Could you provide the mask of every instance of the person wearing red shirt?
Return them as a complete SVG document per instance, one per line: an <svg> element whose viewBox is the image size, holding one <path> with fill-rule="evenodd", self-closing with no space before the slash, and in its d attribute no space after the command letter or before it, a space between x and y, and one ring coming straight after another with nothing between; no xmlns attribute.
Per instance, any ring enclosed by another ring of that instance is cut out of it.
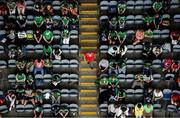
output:
<svg viewBox="0 0 180 118"><path fill-rule="evenodd" d="M180 65L178 61L174 61L171 66L172 72L178 72L178 71L180 67Z"/></svg>
<svg viewBox="0 0 180 118"><path fill-rule="evenodd" d="M93 62L95 58L95 53L91 51L89 52L85 52L84 55L84 60L89 64L91 69L93 69Z"/></svg>
<svg viewBox="0 0 180 118"><path fill-rule="evenodd" d="M172 63L172 59L168 58L169 59L165 59L163 62L163 71L168 71L169 72L171 68Z"/></svg>
<svg viewBox="0 0 180 118"><path fill-rule="evenodd" d="M44 66L44 61L41 59L36 59L34 62L34 74L37 74L37 72L41 72L42 75L44 75L44 68L43 70Z"/></svg>

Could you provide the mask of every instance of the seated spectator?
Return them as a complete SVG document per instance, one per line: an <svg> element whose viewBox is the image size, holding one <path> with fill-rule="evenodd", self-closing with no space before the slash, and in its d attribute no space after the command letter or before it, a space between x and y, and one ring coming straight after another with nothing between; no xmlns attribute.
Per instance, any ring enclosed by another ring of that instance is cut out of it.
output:
<svg viewBox="0 0 180 118"><path fill-rule="evenodd" d="M27 37L27 32L26 34L25 30L21 30L21 32L19 29L18 34L18 38L20 42L24 41L23 42L25 41Z"/></svg>
<svg viewBox="0 0 180 118"><path fill-rule="evenodd" d="M25 92L24 96L25 98L24 105L25 105L29 102L30 102L34 105L35 104L34 97L34 93L32 89L28 87L26 88L24 94Z"/></svg>
<svg viewBox="0 0 180 118"><path fill-rule="evenodd" d="M35 101L35 104L39 104L38 103L42 104L43 102L43 94L40 92L42 91L36 90L35 95L35 99L34 97Z"/></svg>
<svg viewBox="0 0 180 118"><path fill-rule="evenodd" d="M152 72L152 63L148 62L145 62L143 66L142 72L144 73L142 74L150 75Z"/></svg>
<svg viewBox="0 0 180 118"><path fill-rule="evenodd" d="M21 59L24 57L24 49L23 48L25 47L17 47L17 55L18 57L16 58Z"/></svg>
<svg viewBox="0 0 180 118"><path fill-rule="evenodd" d="M27 23L26 16L19 15L16 20L17 23L20 29L23 28L25 28Z"/></svg>
<svg viewBox="0 0 180 118"><path fill-rule="evenodd" d="M61 81L61 79L60 75L56 74L54 74L52 80L52 82L53 86L57 86Z"/></svg>
<svg viewBox="0 0 180 118"><path fill-rule="evenodd" d="M55 89L55 90L52 91L52 97L51 95L52 104L60 104L60 101L61 95L60 91Z"/></svg>
<svg viewBox="0 0 180 118"><path fill-rule="evenodd" d="M106 59L102 59L99 63L99 67L102 73L103 72L109 67L109 61Z"/></svg>
<svg viewBox="0 0 180 118"><path fill-rule="evenodd" d="M123 29L125 26L126 21L126 17L124 16L118 16L118 19L119 29Z"/></svg>
<svg viewBox="0 0 180 118"><path fill-rule="evenodd" d="M42 16L35 16L34 19L34 21L33 21L37 28L38 27L39 28L44 24L45 20Z"/></svg>
<svg viewBox="0 0 180 118"><path fill-rule="evenodd" d="M99 82L100 86L107 86L109 82L108 77L104 76L101 78L100 78Z"/></svg>
<svg viewBox="0 0 180 118"><path fill-rule="evenodd" d="M119 81L116 76L111 76L108 78L108 82L109 88L114 88L119 86Z"/></svg>
<svg viewBox="0 0 180 118"><path fill-rule="evenodd" d="M46 15L53 15L54 13L52 5L49 1L48 3L46 3L43 10L43 14Z"/></svg>
<svg viewBox="0 0 180 118"><path fill-rule="evenodd" d="M24 87L22 86L17 86L16 89L16 104L19 104L20 101L23 106L24 104Z"/></svg>
<svg viewBox="0 0 180 118"><path fill-rule="evenodd" d="M143 117L146 118L152 118L153 116L153 105L149 103L147 104L145 104L144 107L144 112L143 115L144 113Z"/></svg>
<svg viewBox="0 0 180 118"><path fill-rule="evenodd" d="M153 92L153 99L154 103L160 103L161 99L162 101L163 96L163 92L159 89L155 89Z"/></svg>
<svg viewBox="0 0 180 118"><path fill-rule="evenodd" d="M84 61L86 61L89 65L92 70L93 68L93 62L95 58L95 53L92 51L88 52L85 52L84 55Z"/></svg>
<svg viewBox="0 0 180 118"><path fill-rule="evenodd" d="M108 54L114 57L115 57L120 53L119 49L120 50L118 46L111 46L110 48L109 46L108 53Z"/></svg>
<svg viewBox="0 0 180 118"><path fill-rule="evenodd" d="M147 15L144 17L144 21L146 24L146 26L150 28L152 25L154 18L154 17Z"/></svg>
<svg viewBox="0 0 180 118"><path fill-rule="evenodd" d="M144 40L145 36L145 35L143 30L137 30L135 35L135 39L133 45L135 45L143 41L141 40Z"/></svg>
<svg viewBox="0 0 180 118"><path fill-rule="evenodd" d="M152 4L154 5L152 6L154 10L156 13L160 11L163 7L163 2L161 1L156 1Z"/></svg>
<svg viewBox="0 0 180 118"><path fill-rule="evenodd" d="M66 3L62 3L60 7L61 8L61 12L62 16L64 16L68 14L69 12L69 4L65 2Z"/></svg>
<svg viewBox="0 0 180 118"><path fill-rule="evenodd" d="M26 63L26 73L28 73L33 72L34 68L34 63L31 59L30 61Z"/></svg>
<svg viewBox="0 0 180 118"><path fill-rule="evenodd" d="M109 21L109 28L112 29L117 29L117 22L118 24L117 19L116 17L112 17Z"/></svg>
<svg viewBox="0 0 180 118"><path fill-rule="evenodd" d="M42 37L42 33L41 30L36 30L33 36L34 36L35 41L38 43L40 43L40 40L41 42L43 35Z"/></svg>
<svg viewBox="0 0 180 118"><path fill-rule="evenodd" d="M7 15L8 13L8 7L5 3L1 3L3 4L0 4L0 15ZM9 11L10 11L10 10L9 9Z"/></svg>
<svg viewBox="0 0 180 118"><path fill-rule="evenodd" d="M109 65L108 74L111 75L114 73L114 74L118 75L118 70L119 66L118 68L118 63L113 60L110 60Z"/></svg>
<svg viewBox="0 0 180 118"><path fill-rule="evenodd" d="M16 58L17 54L17 49L15 48L10 48L8 52L8 55L10 59L12 59Z"/></svg>
<svg viewBox="0 0 180 118"><path fill-rule="evenodd" d="M49 30L45 30L43 33L43 37L44 41L48 44L50 44L53 40L54 39L53 32Z"/></svg>
<svg viewBox="0 0 180 118"><path fill-rule="evenodd" d="M40 15L42 15L43 9L43 7L42 0L35 0L34 6L33 10L34 8L35 14Z"/></svg>
<svg viewBox="0 0 180 118"><path fill-rule="evenodd" d="M177 83L179 88L180 88L180 75L177 79Z"/></svg>
<svg viewBox="0 0 180 118"><path fill-rule="evenodd" d="M9 107L9 111L11 111L13 107L14 109L15 107L16 96L14 92L15 91L8 91L8 94L6 96L7 99L10 103Z"/></svg>
<svg viewBox="0 0 180 118"><path fill-rule="evenodd" d="M5 95L3 94L4 95L0 95L0 105L4 105L6 101L5 100Z"/></svg>
<svg viewBox="0 0 180 118"><path fill-rule="evenodd" d="M52 108L53 117L55 117L59 116L60 105L58 104L54 104L53 103Z"/></svg>
<svg viewBox="0 0 180 118"><path fill-rule="evenodd" d="M7 2L7 5L9 12L10 15L15 15L16 13L16 9L17 5L14 1L11 1Z"/></svg>
<svg viewBox="0 0 180 118"><path fill-rule="evenodd" d="M118 14L124 14L125 10L126 12L127 7L126 2L123 0L124 1L119 1L118 4L117 8L118 12Z"/></svg>
<svg viewBox="0 0 180 118"><path fill-rule="evenodd" d="M147 57L145 58L151 57L152 51L152 43L148 41L144 41L146 42L143 42L144 47L143 48L143 56Z"/></svg>
<svg viewBox="0 0 180 118"><path fill-rule="evenodd" d="M117 31L109 31L108 38L109 44L112 45L116 44L118 40L117 33Z"/></svg>
<svg viewBox="0 0 180 118"><path fill-rule="evenodd" d="M153 78L151 74L144 74L143 76L144 84L145 88L149 88L147 87L151 86L153 79Z"/></svg>
<svg viewBox="0 0 180 118"><path fill-rule="evenodd" d="M171 20L169 16L162 18L162 26L166 27L170 26L170 24ZM170 0L166 0L168 1Z"/></svg>
<svg viewBox="0 0 180 118"><path fill-rule="evenodd" d="M158 14L157 13L154 17L153 23L156 29L159 29L160 25L161 27L162 21L162 16Z"/></svg>
<svg viewBox="0 0 180 118"><path fill-rule="evenodd" d="M152 103L153 93L153 89L151 87L147 87L149 88L145 89L145 98L144 96L145 100L145 103Z"/></svg>
<svg viewBox="0 0 180 118"><path fill-rule="evenodd" d="M129 114L129 108L125 105L123 105L115 109L115 114L114 118L118 118L118 117L122 118L126 118Z"/></svg>
<svg viewBox="0 0 180 118"><path fill-rule="evenodd" d="M35 88L34 83L34 79L32 75L28 75L26 81L26 87L29 88L34 89Z"/></svg>
<svg viewBox="0 0 180 118"><path fill-rule="evenodd" d="M122 57L126 54L127 50L127 49L126 45L121 45L119 49L120 56Z"/></svg>
<svg viewBox="0 0 180 118"><path fill-rule="evenodd" d="M69 10L71 14L77 17L78 17L78 8L77 4L72 5L74 4L70 4L69 6Z"/></svg>
<svg viewBox="0 0 180 118"><path fill-rule="evenodd" d="M125 102L126 93L125 90L121 89L119 90L118 91L115 97L115 98L118 102L123 103Z"/></svg>
<svg viewBox="0 0 180 118"><path fill-rule="evenodd" d="M107 42L108 40L106 31L102 31L102 33L100 33L100 42L104 43L102 44L107 44Z"/></svg>
<svg viewBox="0 0 180 118"><path fill-rule="evenodd" d="M143 116L144 108L142 104L143 103L137 103L135 106L135 111L134 109L136 118L142 118Z"/></svg>
<svg viewBox="0 0 180 118"><path fill-rule="evenodd" d="M62 52L61 49L55 48L57 49L53 49L53 55L54 59L59 60L61 60L61 56Z"/></svg>
<svg viewBox="0 0 180 118"><path fill-rule="evenodd" d="M18 70L23 71L24 71L26 66L26 62L24 60L20 60L16 62L16 66Z"/></svg>
<svg viewBox="0 0 180 118"><path fill-rule="evenodd" d="M53 21L51 17L52 16L48 16L47 18L46 16L45 23L46 25L46 29L52 29L54 21L53 23Z"/></svg>
<svg viewBox="0 0 180 118"><path fill-rule="evenodd" d="M44 60L45 73L51 74L52 72L52 60L51 60L47 58L47 59Z"/></svg>
<svg viewBox="0 0 180 118"><path fill-rule="evenodd" d="M167 71L170 72L171 66L173 62L172 63L172 59L168 58L166 59L164 59L163 64L163 71Z"/></svg>
<svg viewBox="0 0 180 118"><path fill-rule="evenodd" d="M25 13L25 11L26 5L24 0L18 0L16 3L17 7L17 11L19 15L24 15Z"/></svg>
<svg viewBox="0 0 180 118"><path fill-rule="evenodd" d="M70 42L70 35L68 30L64 30L61 32L62 42L64 44L69 44Z"/></svg>
<svg viewBox="0 0 180 118"><path fill-rule="evenodd" d="M7 40L8 38L10 42L15 42L16 34L15 30L11 30L13 29L7 31Z"/></svg>
<svg viewBox="0 0 180 118"><path fill-rule="evenodd" d="M138 86L139 87L144 88L144 84L143 79L144 79L142 74L137 74L135 77L135 79L132 85L132 87L133 89Z"/></svg>
<svg viewBox="0 0 180 118"><path fill-rule="evenodd" d="M123 46L125 39L126 41L127 32L125 32L117 31L117 36L121 46L122 44Z"/></svg>
<svg viewBox="0 0 180 118"><path fill-rule="evenodd" d="M171 40L171 44L174 45L176 45L180 43L180 31L174 30L176 31L171 31L170 36Z"/></svg>
<svg viewBox="0 0 180 118"><path fill-rule="evenodd" d="M37 74L37 72L41 72L42 75L44 75L44 68L43 70L44 66L44 61L41 59L36 59L34 62L34 74Z"/></svg>
<svg viewBox="0 0 180 118"><path fill-rule="evenodd" d="M171 104L173 104L177 106L178 108L180 105L180 92L179 91L177 92L173 92L171 96Z"/></svg>
<svg viewBox="0 0 180 118"><path fill-rule="evenodd" d="M78 27L78 21L79 23L78 19L74 18L71 18L70 23L70 30L78 30L79 25Z"/></svg>
<svg viewBox="0 0 180 118"><path fill-rule="evenodd" d="M67 16L63 16L62 18L61 16L62 28L63 30L64 28L64 30L69 28L70 18Z"/></svg>
<svg viewBox="0 0 180 118"><path fill-rule="evenodd" d="M173 72L177 73L179 70L180 66L179 61L173 61L172 65L171 66L172 72Z"/></svg>
<svg viewBox="0 0 180 118"><path fill-rule="evenodd" d="M60 113L61 117L66 118L66 117L69 113L69 111L68 107L64 106L61 106L59 111L59 115Z"/></svg>
<svg viewBox="0 0 180 118"><path fill-rule="evenodd" d="M115 114L115 110L117 107L118 106L112 103L108 105L108 115L109 117L113 117Z"/></svg>
<svg viewBox="0 0 180 118"><path fill-rule="evenodd" d="M119 65L118 68L118 73L121 74L125 74L126 72L126 65L125 61L121 61L118 65Z"/></svg>
<svg viewBox="0 0 180 118"><path fill-rule="evenodd" d="M52 46L48 45L45 45L43 48L43 54L45 58L51 58L52 56L52 52L53 54L52 50Z"/></svg>
<svg viewBox="0 0 180 118"><path fill-rule="evenodd" d="M24 73L20 73L16 74L16 83L17 87L19 85L25 86L26 76Z"/></svg>
<svg viewBox="0 0 180 118"><path fill-rule="evenodd" d="M144 32L145 38L152 38L153 36L153 31L150 29L149 29Z"/></svg>
<svg viewBox="0 0 180 118"><path fill-rule="evenodd" d="M34 108L34 118L38 118L36 117L42 118L43 110L44 110L42 105L36 105Z"/></svg>
<svg viewBox="0 0 180 118"><path fill-rule="evenodd" d="M172 52L171 48L171 44L170 43L166 43L161 46L162 48L162 52L164 53L168 53Z"/></svg>
<svg viewBox="0 0 180 118"><path fill-rule="evenodd" d="M158 45L153 47L152 51L155 56L155 58L161 57L160 56L162 52L162 50L161 46Z"/></svg>

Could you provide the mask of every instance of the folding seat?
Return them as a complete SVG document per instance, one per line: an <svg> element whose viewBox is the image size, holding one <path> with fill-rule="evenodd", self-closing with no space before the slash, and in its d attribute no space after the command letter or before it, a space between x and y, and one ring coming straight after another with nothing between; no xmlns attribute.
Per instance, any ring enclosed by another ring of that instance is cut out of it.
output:
<svg viewBox="0 0 180 118"><path fill-rule="evenodd" d="M60 40L61 36L60 37L61 32L59 30L54 30L53 32L55 42L56 41ZM59 17L60 17L60 16L59 15Z"/></svg>
<svg viewBox="0 0 180 118"><path fill-rule="evenodd" d="M173 58L176 59L180 58L180 54L179 56L180 50L180 45L174 45L173 48Z"/></svg>
<svg viewBox="0 0 180 118"><path fill-rule="evenodd" d="M71 30L70 33L70 38L73 39L77 39L79 35L78 31L76 30Z"/></svg>
<svg viewBox="0 0 180 118"><path fill-rule="evenodd" d="M108 16L104 15L102 17L101 15L99 19L100 21L100 25L103 29L105 25L105 27L109 25L106 25L109 23L108 20L109 19Z"/></svg>
<svg viewBox="0 0 180 118"><path fill-rule="evenodd" d="M73 59L71 60L70 61L70 68L78 68L79 63L78 60Z"/></svg>
<svg viewBox="0 0 180 118"><path fill-rule="evenodd" d="M1 114L5 114L9 112L9 110L7 106L8 105L1 105L0 108L0 112Z"/></svg>
<svg viewBox="0 0 180 118"><path fill-rule="evenodd" d="M52 105L50 104L43 104L43 108L44 112L46 112L50 113L51 111Z"/></svg>
<svg viewBox="0 0 180 118"><path fill-rule="evenodd" d="M52 75L50 74L45 74L44 77L44 81L45 83L49 83L50 84L52 80Z"/></svg>
<svg viewBox="0 0 180 118"><path fill-rule="evenodd" d="M131 26L135 23L134 20L134 18L135 20L134 15L128 15L126 21L127 25L131 25Z"/></svg>
<svg viewBox="0 0 180 118"><path fill-rule="evenodd" d="M31 58L34 57L34 53L35 49L34 45L27 45L25 48L26 52L26 56L27 58Z"/></svg>
<svg viewBox="0 0 180 118"><path fill-rule="evenodd" d="M100 111L100 115L105 117L106 115L107 117L108 105L109 104L100 104L99 109Z"/></svg>
<svg viewBox="0 0 180 118"><path fill-rule="evenodd" d="M60 9L61 2L57 0L54 0L52 3L53 9L59 11L57 10L61 10Z"/></svg>
<svg viewBox="0 0 180 118"><path fill-rule="evenodd" d="M174 84L175 76L175 75L171 73L169 73L165 75L165 78L167 87L165 88L172 88L175 83Z"/></svg>
<svg viewBox="0 0 180 118"><path fill-rule="evenodd" d="M132 0L128 0L127 3L127 9L130 10L134 10L135 8L135 2Z"/></svg>
<svg viewBox="0 0 180 118"><path fill-rule="evenodd" d="M23 105L16 105L16 112L17 112L21 113L25 111L25 106Z"/></svg>
<svg viewBox="0 0 180 118"><path fill-rule="evenodd" d="M144 64L144 61L140 59L134 61L135 67L136 72L137 71L141 71L142 68Z"/></svg>
<svg viewBox="0 0 180 118"><path fill-rule="evenodd" d="M69 60L65 59L63 60L61 60L61 67L64 68L69 68L69 64L70 64Z"/></svg>
<svg viewBox="0 0 180 118"><path fill-rule="evenodd" d="M59 60L54 60L52 61L53 69L59 69L61 66L61 61Z"/></svg>
<svg viewBox="0 0 180 118"><path fill-rule="evenodd" d="M166 117L173 117L174 115L177 111L177 107L175 105L171 105L171 104L167 106L166 111Z"/></svg>
<svg viewBox="0 0 180 118"><path fill-rule="evenodd" d="M78 102L78 90L76 89L71 89L69 90L69 94L70 98L69 96L69 101L74 102L72 103L76 102L74 103Z"/></svg>
<svg viewBox="0 0 180 118"><path fill-rule="evenodd" d="M159 40L161 36L159 35L161 35L161 31L159 30L154 30L153 33L153 37L154 39L158 39Z"/></svg>
<svg viewBox="0 0 180 118"><path fill-rule="evenodd" d="M153 111L154 117L165 117L165 113L163 109L162 108L161 104L154 104L153 107Z"/></svg>
<svg viewBox="0 0 180 118"><path fill-rule="evenodd" d="M34 1L32 0L29 0L25 1L26 6L26 10L32 11L34 7Z"/></svg>
<svg viewBox="0 0 180 118"><path fill-rule="evenodd" d="M69 96L70 98L69 94L69 90L67 89L62 89L61 92L61 98L62 102L69 102Z"/></svg>
<svg viewBox="0 0 180 118"><path fill-rule="evenodd" d="M53 45L53 49L61 49L60 45Z"/></svg>
<svg viewBox="0 0 180 118"><path fill-rule="evenodd" d="M157 68L161 68L161 60L157 59L155 60L153 60L152 63L152 68L157 69Z"/></svg>
<svg viewBox="0 0 180 118"><path fill-rule="evenodd" d="M34 109L34 106L32 104L28 104L24 106L25 110L25 112L31 112L32 113Z"/></svg>
<svg viewBox="0 0 180 118"><path fill-rule="evenodd" d="M109 7L109 2L106 0L104 0L100 2L100 10L103 11L107 11Z"/></svg>
<svg viewBox="0 0 180 118"><path fill-rule="evenodd" d="M0 18L0 26L4 25L4 19L1 15Z"/></svg>
<svg viewBox="0 0 180 118"><path fill-rule="evenodd" d="M104 53L103 54L108 52L109 47L106 45L101 45L100 48L100 53Z"/></svg>
<svg viewBox="0 0 180 118"><path fill-rule="evenodd" d="M124 88L123 86L126 86L125 80L126 82L126 78L125 74L118 74L118 79L121 87Z"/></svg>
<svg viewBox="0 0 180 118"><path fill-rule="evenodd" d="M153 74L152 77L153 77L152 86L154 85L154 87L157 86L162 78L161 79L161 74Z"/></svg>
<svg viewBox="0 0 180 118"><path fill-rule="evenodd" d="M39 74L36 74L35 77L35 84L37 88L40 87L42 87L44 84L44 80L43 75Z"/></svg>
<svg viewBox="0 0 180 118"><path fill-rule="evenodd" d="M3 58L5 58L5 50L3 46L0 46L0 56L1 60Z"/></svg>
<svg viewBox="0 0 180 118"><path fill-rule="evenodd" d="M171 2L170 9L174 9L178 8L180 3L179 0L171 0Z"/></svg>
<svg viewBox="0 0 180 118"><path fill-rule="evenodd" d="M7 41L6 36L7 38L6 33L6 31L4 30L0 30L0 34L1 38L0 39L0 43L5 43Z"/></svg>
<svg viewBox="0 0 180 118"><path fill-rule="evenodd" d="M0 91L0 96L4 94L4 92L2 91Z"/></svg>
<svg viewBox="0 0 180 118"><path fill-rule="evenodd" d="M170 33L170 30L168 29L163 29L161 32L161 38L164 39L168 38Z"/></svg>
<svg viewBox="0 0 180 118"><path fill-rule="evenodd" d="M136 15L134 19L135 20L135 24L141 26L143 25L144 21L143 20L143 16L141 15ZM143 6L142 5L142 7L143 7Z"/></svg>
<svg viewBox="0 0 180 118"><path fill-rule="evenodd" d="M67 107L69 107L69 112L70 110L69 116L74 117L76 116L77 117L79 109L78 105L76 104L71 104Z"/></svg>
<svg viewBox="0 0 180 118"><path fill-rule="evenodd" d="M27 15L27 25L31 26L35 23L33 22L34 20L34 16L32 15Z"/></svg>
<svg viewBox="0 0 180 118"><path fill-rule="evenodd" d="M70 75L66 73L65 73L61 75L61 81L63 84L67 84L69 81Z"/></svg>
<svg viewBox="0 0 180 118"><path fill-rule="evenodd" d="M169 101L171 98L172 90L168 89L164 89L163 92L163 99Z"/></svg>
<svg viewBox="0 0 180 118"><path fill-rule="evenodd" d="M134 92L135 96L134 96L136 100L136 102L142 102L143 100L143 93L144 93L143 89L136 89Z"/></svg>
<svg viewBox="0 0 180 118"><path fill-rule="evenodd" d="M78 82L79 76L78 74L70 74L69 76L69 80L71 83L75 83Z"/></svg>
<svg viewBox="0 0 180 118"><path fill-rule="evenodd" d="M35 45L35 56L40 58L41 56L42 58L43 50L43 45L39 44L37 45Z"/></svg>
<svg viewBox="0 0 180 118"><path fill-rule="evenodd" d="M70 48L70 53L77 54L79 49L80 48L76 45L71 45Z"/></svg>
<svg viewBox="0 0 180 118"><path fill-rule="evenodd" d="M150 0L144 0L144 10L147 10L151 8L152 6L152 1Z"/></svg>
<svg viewBox="0 0 180 118"><path fill-rule="evenodd" d="M0 60L0 69L4 69L7 68L7 64L6 61L2 60Z"/></svg>
<svg viewBox="0 0 180 118"><path fill-rule="evenodd" d="M132 72L133 71L135 66L134 65L134 60L130 60L130 59L126 61L127 69L128 72Z"/></svg>
<svg viewBox="0 0 180 118"><path fill-rule="evenodd" d="M138 58L142 56L143 45L136 45L134 46L135 56L136 54L135 58Z"/></svg>
<svg viewBox="0 0 180 118"><path fill-rule="evenodd" d="M69 49L69 45L62 45L61 48L63 54L66 54L70 52Z"/></svg>
<svg viewBox="0 0 180 118"><path fill-rule="evenodd" d="M139 0L135 2L135 10L142 10L143 8L143 0Z"/></svg>
<svg viewBox="0 0 180 118"><path fill-rule="evenodd" d="M14 74L9 74L8 77L8 82L10 83L14 83L15 85L16 79L16 75Z"/></svg>
<svg viewBox="0 0 180 118"><path fill-rule="evenodd" d="M179 23L180 21L180 14L176 14L175 16L174 14L173 20L174 22Z"/></svg>
<svg viewBox="0 0 180 118"><path fill-rule="evenodd" d="M127 96L125 97L125 101L126 103L130 103L131 101L131 103L134 102L135 102L134 99L134 89L127 89L126 92Z"/></svg>
<svg viewBox="0 0 180 118"><path fill-rule="evenodd" d="M127 51L125 55L125 57L129 58L133 58L134 57L133 53L134 55L134 45L127 45Z"/></svg>
<svg viewBox="0 0 180 118"><path fill-rule="evenodd" d="M9 60L8 61L8 67L11 68L16 68L16 60L12 59L11 59Z"/></svg>
<svg viewBox="0 0 180 118"><path fill-rule="evenodd" d="M129 109L129 115L128 116L132 117L134 114L134 108L135 108L134 104L127 104L127 106Z"/></svg>
<svg viewBox="0 0 180 118"><path fill-rule="evenodd" d="M117 11L117 1L113 0L111 0L109 3L109 13L116 13Z"/></svg>

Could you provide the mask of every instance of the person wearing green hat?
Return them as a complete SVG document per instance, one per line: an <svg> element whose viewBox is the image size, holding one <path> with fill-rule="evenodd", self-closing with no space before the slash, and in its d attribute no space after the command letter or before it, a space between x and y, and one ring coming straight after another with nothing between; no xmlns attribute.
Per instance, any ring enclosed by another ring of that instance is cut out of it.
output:
<svg viewBox="0 0 180 118"><path fill-rule="evenodd" d="M112 29L116 29L117 28L117 24L118 22L116 17L112 17L109 21L109 28Z"/></svg>
<svg viewBox="0 0 180 118"><path fill-rule="evenodd" d="M49 30L45 30L43 33L43 38L45 42L49 44L53 41L54 37L53 32Z"/></svg>
<svg viewBox="0 0 180 118"><path fill-rule="evenodd" d="M118 14L124 14L125 10L126 12L127 7L126 2L122 1L121 0L118 4L117 8L118 10Z"/></svg>
<svg viewBox="0 0 180 118"><path fill-rule="evenodd" d="M118 16L118 19L119 29L123 29L125 27L126 17L127 16Z"/></svg>
<svg viewBox="0 0 180 118"><path fill-rule="evenodd" d="M127 32L125 32L117 31L117 35L120 45L123 45L125 40L126 40Z"/></svg>
<svg viewBox="0 0 180 118"><path fill-rule="evenodd" d="M156 13L160 11L163 7L163 3L160 1L156 1L152 4L154 5L152 6L154 10Z"/></svg>
<svg viewBox="0 0 180 118"><path fill-rule="evenodd" d="M67 16L63 16L62 18L61 16L62 28L63 29L68 29L69 28L70 18Z"/></svg>
<svg viewBox="0 0 180 118"><path fill-rule="evenodd" d="M59 74L54 74L52 80L53 87L54 85L55 87L61 82L61 78Z"/></svg>
<svg viewBox="0 0 180 118"><path fill-rule="evenodd" d="M11 2L7 2L7 6L9 10L9 14L11 15L15 15L16 11L16 7L17 7L15 2L13 1L9 1Z"/></svg>
<svg viewBox="0 0 180 118"><path fill-rule="evenodd" d="M23 85L24 87L26 79L26 75L23 73L19 73L17 74L16 75L16 85Z"/></svg>
<svg viewBox="0 0 180 118"><path fill-rule="evenodd" d="M69 30L64 29L61 34L62 39L62 43L65 44L69 44L70 40Z"/></svg>
<svg viewBox="0 0 180 118"><path fill-rule="evenodd" d="M52 99L52 104L60 104L61 93L59 89L54 89L52 92L51 101Z"/></svg>
<svg viewBox="0 0 180 118"><path fill-rule="evenodd" d="M34 24L39 28L43 25L45 21L43 17L41 16L35 16L34 19Z"/></svg>
<svg viewBox="0 0 180 118"><path fill-rule="evenodd" d="M45 45L43 48L43 55L48 58L49 56L51 59L52 55L52 46L48 45Z"/></svg>
<svg viewBox="0 0 180 118"><path fill-rule="evenodd" d="M34 108L34 118L37 118L37 116L40 118L42 118L42 115L44 110L42 105L36 105Z"/></svg>

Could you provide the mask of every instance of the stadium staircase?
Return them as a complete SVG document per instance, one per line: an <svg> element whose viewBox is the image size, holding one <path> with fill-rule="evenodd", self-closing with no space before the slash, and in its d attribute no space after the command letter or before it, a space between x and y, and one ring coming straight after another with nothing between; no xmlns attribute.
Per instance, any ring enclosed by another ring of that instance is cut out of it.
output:
<svg viewBox="0 0 180 118"><path fill-rule="evenodd" d="M80 90L79 97L79 107L80 105L79 112L79 116L84 118L85 117L95 118L98 117L98 90L96 85L95 82L97 79L97 67L98 51L97 49L98 45L98 27L99 29L98 20L99 12L98 7L97 0L80 0L80 10L79 8L80 18L79 24L80 30L80 36L79 40L80 44L80 49L79 53L80 59L79 73L80 71L79 86L79 92ZM94 62L94 67L92 70L89 66L84 60L83 55L84 51L85 53L87 51L94 51L96 54L96 58Z"/></svg>

